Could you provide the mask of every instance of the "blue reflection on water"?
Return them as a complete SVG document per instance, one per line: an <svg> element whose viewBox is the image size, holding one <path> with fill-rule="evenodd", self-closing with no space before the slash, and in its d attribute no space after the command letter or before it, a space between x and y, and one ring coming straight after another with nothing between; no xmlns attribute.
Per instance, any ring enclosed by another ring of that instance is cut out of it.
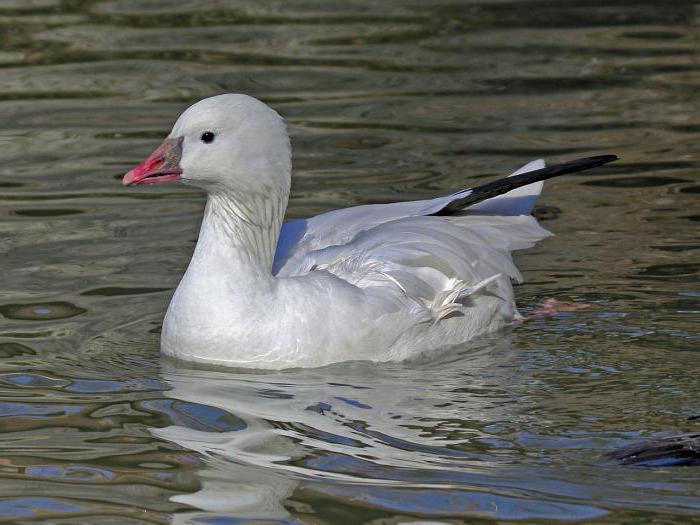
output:
<svg viewBox="0 0 700 525"><path fill-rule="evenodd" d="M84 510L82 506L51 498L31 497L29 498L21 498L5 500L0 501L0 515L6 517L15 517L32 516L38 512L47 511L55 513L78 513Z"/></svg>
<svg viewBox="0 0 700 525"><path fill-rule="evenodd" d="M422 488L418 490L369 486L349 485L340 487L332 487L330 492L337 496L347 497L384 508L402 512L435 515L470 515L481 514L502 519L546 519L573 520L591 519L606 515L607 511L592 506L530 499L526 501L518 497L512 497L486 493Z"/></svg>

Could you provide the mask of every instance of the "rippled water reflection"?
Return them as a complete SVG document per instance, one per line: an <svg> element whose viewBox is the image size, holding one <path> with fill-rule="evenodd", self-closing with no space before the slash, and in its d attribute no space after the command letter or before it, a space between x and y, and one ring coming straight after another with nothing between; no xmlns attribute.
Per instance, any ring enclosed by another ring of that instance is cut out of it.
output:
<svg viewBox="0 0 700 525"><path fill-rule="evenodd" d="M14 520L105 523L233 523L235 518L314 523L593 520L603 523L700 522L700 480L697 469L636 469L603 462L601 454L644 438L698 429L698 358L699 142L698 4L691 2L474 1L421 3L352 1L336 2L4 0L0 4L0 241L4 260L0 292L0 518ZM201 369L160 359L157 348L161 316L195 242L203 195L181 186L164 186L137 192L120 187L118 177L159 143L179 111L196 99L223 91L248 92L272 104L288 119L295 149L295 178L289 215L295 218L343 206L433 196L506 172L533 158L559 159L603 152L617 153L623 160L603 169L548 183L540 213L556 236L517 257L528 282L517 289L520 306L527 314L545 297L588 303L586 309L535 319L514 330L428 362L386 365L347 363L321 369L269 373Z"/></svg>

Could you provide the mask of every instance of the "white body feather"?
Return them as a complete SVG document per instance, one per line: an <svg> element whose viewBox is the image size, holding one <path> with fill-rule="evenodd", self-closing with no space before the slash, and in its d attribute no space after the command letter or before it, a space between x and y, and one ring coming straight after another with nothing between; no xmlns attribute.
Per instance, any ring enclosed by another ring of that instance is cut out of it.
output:
<svg viewBox="0 0 700 525"><path fill-rule="evenodd" d="M450 201L471 190L432 200L363 206L335 211L279 227L287 201L290 172L284 161L283 141L262 148L272 164L250 164L249 171L264 170L265 177L246 176L240 158L229 159L237 168L240 180L212 183L198 181L194 171L200 162L203 172L215 173L191 151L183 179L206 188L209 196L197 246L191 262L172 299L162 327L162 352L186 360L234 366L265 368L314 367L340 361L360 359L378 361L401 360L467 341L478 335L508 326L517 316L510 279L522 279L509 254L513 250L527 248L548 234L529 213L543 185L538 182L473 206L459 216L429 216ZM231 105L243 115L268 110L252 127L275 121L272 110L248 97L218 102ZM198 103L181 116L171 135L179 136L214 113L208 106L197 114ZM543 161L535 161L521 168L520 173L544 167ZM256 187L256 180L268 181L263 187ZM247 131L236 130L240 139Z"/></svg>

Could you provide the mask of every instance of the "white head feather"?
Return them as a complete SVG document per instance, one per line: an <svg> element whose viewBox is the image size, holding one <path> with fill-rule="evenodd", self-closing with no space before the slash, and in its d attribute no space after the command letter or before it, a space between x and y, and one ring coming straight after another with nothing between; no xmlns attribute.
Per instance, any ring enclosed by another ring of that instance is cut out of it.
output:
<svg viewBox="0 0 700 525"><path fill-rule="evenodd" d="M279 114L265 104L250 96L238 94L224 94L200 100L183 112L174 125L168 138L183 138L181 164L183 182L199 186L208 191L229 190L239 194L265 194L279 198L288 196L291 172L291 148L285 124ZM202 138L207 131L215 137L209 142L205 142Z"/></svg>

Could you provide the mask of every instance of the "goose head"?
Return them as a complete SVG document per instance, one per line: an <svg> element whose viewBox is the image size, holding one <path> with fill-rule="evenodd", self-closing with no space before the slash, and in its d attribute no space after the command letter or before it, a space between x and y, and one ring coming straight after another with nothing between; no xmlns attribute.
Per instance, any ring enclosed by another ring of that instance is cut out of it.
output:
<svg viewBox="0 0 700 525"><path fill-rule="evenodd" d="M283 120L275 111L255 98L239 94L224 94L204 99L191 106L180 115L167 138L145 161L124 175L123 185L140 185L180 180L184 183L200 187L210 193L221 192L239 194L253 193L283 196L288 194L291 170L291 150L286 127Z"/></svg>

